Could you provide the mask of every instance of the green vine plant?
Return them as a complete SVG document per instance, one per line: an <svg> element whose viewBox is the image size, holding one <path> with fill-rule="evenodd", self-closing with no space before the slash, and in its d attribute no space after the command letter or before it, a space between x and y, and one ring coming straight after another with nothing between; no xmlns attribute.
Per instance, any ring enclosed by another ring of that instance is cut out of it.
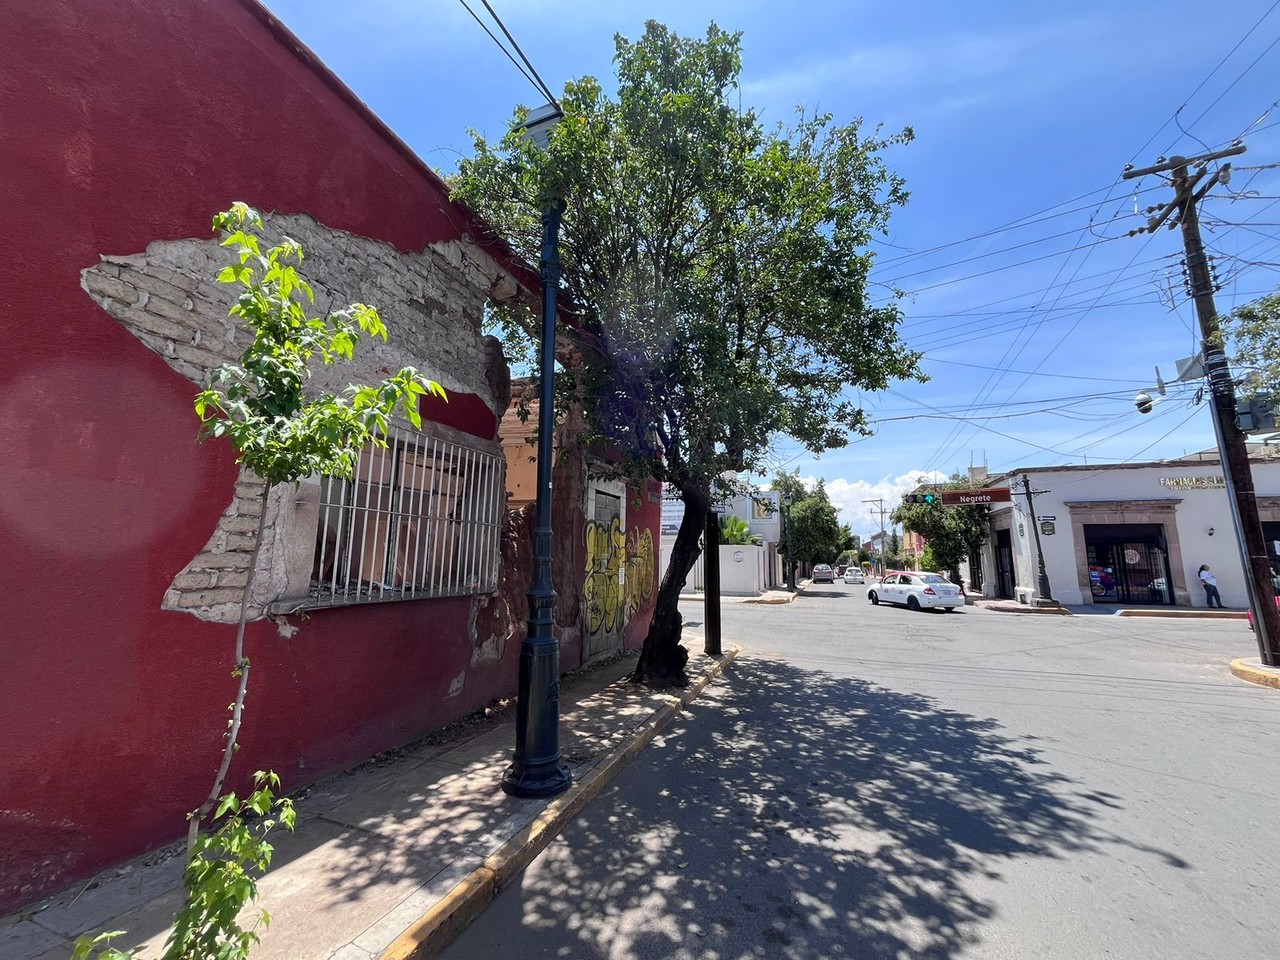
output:
<svg viewBox="0 0 1280 960"><path fill-rule="evenodd" d="M246 906L257 898L257 878L268 870L274 849L266 837L277 825L292 830L296 817L290 800L275 797L281 785L276 773L256 772L254 791L245 799L221 792L238 745L251 667L244 650L245 632L270 493L276 487L320 474L351 479L365 445L386 446L386 433L397 410L420 429L419 402L426 394L448 399L442 386L407 366L375 386L351 385L339 394L308 394L313 365L351 361L362 338L387 340L388 330L374 306L358 303L313 317L306 308L314 303L314 290L301 274L303 246L289 238L265 247L262 215L242 201L213 217L213 228L235 259L217 275L218 282L242 288L229 314L250 331L253 340L237 362L219 366L194 401L203 440L227 439L241 464L264 481L247 580L242 593L234 648L232 677L238 681L219 767L207 798L189 814L184 898L162 960L242 960L271 919L264 909L248 929L240 924ZM138 948L122 952L110 944L124 932L113 931L77 940L73 960L123 960L137 956ZM209 819L221 821L214 831L201 835L200 828Z"/></svg>

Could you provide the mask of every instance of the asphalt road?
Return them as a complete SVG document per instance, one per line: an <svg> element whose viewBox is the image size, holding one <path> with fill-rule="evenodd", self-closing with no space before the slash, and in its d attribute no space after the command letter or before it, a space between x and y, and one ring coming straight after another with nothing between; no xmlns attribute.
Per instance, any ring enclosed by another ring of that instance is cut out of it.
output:
<svg viewBox="0 0 1280 960"><path fill-rule="evenodd" d="M1241 622L1015 615L968 608L948 615L868 605L863 587L818 585L789 606L724 604L724 633L748 652L566 830L452 947L449 958L536 957L593 958L1055 958L1273 958L1280 955L1280 824L1277 807L1280 692L1239 682L1225 671L1229 658L1253 653L1251 635ZM701 607L686 605L691 648L700 650Z"/></svg>

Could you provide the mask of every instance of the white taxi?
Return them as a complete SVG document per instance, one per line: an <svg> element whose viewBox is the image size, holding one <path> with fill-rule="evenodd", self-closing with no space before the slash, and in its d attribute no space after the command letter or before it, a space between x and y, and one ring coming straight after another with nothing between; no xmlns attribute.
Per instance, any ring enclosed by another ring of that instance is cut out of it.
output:
<svg viewBox="0 0 1280 960"><path fill-rule="evenodd" d="M904 605L913 610L928 609L939 609L948 612L965 605L965 599L960 588L939 574L926 572L890 572L868 590L868 598L872 604L889 603Z"/></svg>

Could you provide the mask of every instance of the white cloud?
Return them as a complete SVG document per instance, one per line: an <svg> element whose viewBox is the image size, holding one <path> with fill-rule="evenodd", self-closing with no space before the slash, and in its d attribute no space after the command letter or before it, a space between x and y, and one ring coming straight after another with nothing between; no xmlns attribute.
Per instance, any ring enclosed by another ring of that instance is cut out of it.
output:
<svg viewBox="0 0 1280 960"><path fill-rule="evenodd" d="M1085 19L1010 29L913 37L908 41L866 46L844 55L823 59L814 58L800 65L744 81L743 93L767 103L811 102L819 94L828 99L836 89L857 89L862 96L872 93L901 98L905 91L931 91L940 95L929 113L953 113L979 104L1027 94L1028 88L1087 68L1083 57L1061 58L1061 49L1088 50L1096 46L1107 25L1102 21Z"/></svg>
<svg viewBox="0 0 1280 960"><path fill-rule="evenodd" d="M935 471L912 470L895 477L886 477L876 482L861 480L850 481L842 478L825 481L825 488L829 498L836 507L840 522L849 524L853 531L864 540L880 530L879 505L862 502L869 500L884 500L886 531L890 525L889 515L899 504L904 493L913 491L923 482L939 482L947 479L946 474ZM811 491L820 479L815 476L801 476L801 482Z"/></svg>

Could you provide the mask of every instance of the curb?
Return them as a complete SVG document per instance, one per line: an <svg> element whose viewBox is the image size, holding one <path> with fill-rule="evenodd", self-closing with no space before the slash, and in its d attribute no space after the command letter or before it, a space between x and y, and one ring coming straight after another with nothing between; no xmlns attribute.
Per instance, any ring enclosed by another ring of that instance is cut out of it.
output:
<svg viewBox="0 0 1280 960"><path fill-rule="evenodd" d="M540 852L668 725L740 654L741 647L731 644L690 686L654 712L633 734L628 742L613 751L553 802L532 822L495 851L379 954L379 960L426 960L437 955L490 905L493 900Z"/></svg>
<svg viewBox="0 0 1280 960"><path fill-rule="evenodd" d="M1028 614L1063 616L1075 616L1072 612L1064 607L1037 607L1028 605L1013 607L998 606L975 603L970 603L973 607L999 613Z"/></svg>
<svg viewBox="0 0 1280 960"><path fill-rule="evenodd" d="M1263 666L1258 662L1248 659L1236 659L1231 661L1229 667L1232 674L1238 678L1254 684L1280 689L1280 669Z"/></svg>
<svg viewBox="0 0 1280 960"><path fill-rule="evenodd" d="M1245 611L1212 612L1205 610L1181 610L1158 607L1151 610L1122 609L1116 612L1115 616L1122 617L1134 617L1184 619L1199 619L1244 620L1248 618Z"/></svg>

